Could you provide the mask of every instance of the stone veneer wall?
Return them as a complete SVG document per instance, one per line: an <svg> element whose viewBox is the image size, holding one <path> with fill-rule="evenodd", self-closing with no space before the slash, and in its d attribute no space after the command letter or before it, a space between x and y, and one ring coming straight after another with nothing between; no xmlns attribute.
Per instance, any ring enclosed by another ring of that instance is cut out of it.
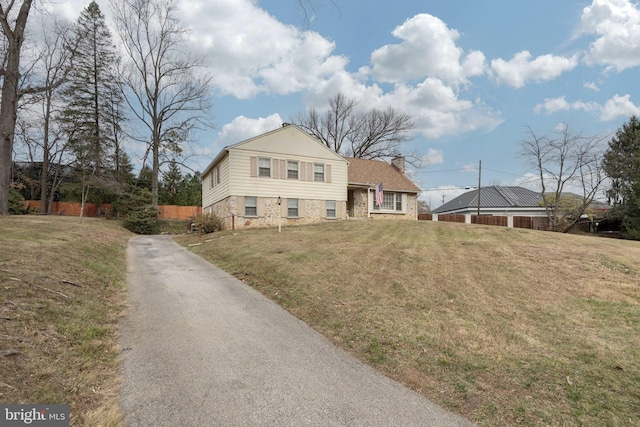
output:
<svg viewBox="0 0 640 427"><path fill-rule="evenodd" d="M353 207L352 218L357 219L368 218L368 207L367 190L353 190Z"/></svg>
<svg viewBox="0 0 640 427"><path fill-rule="evenodd" d="M346 219L346 202L336 202L340 207L337 219L325 219L322 210L322 201L318 200L305 200L304 217L296 218L279 217L279 212L281 208L277 203L277 198L264 198L264 215L256 217L245 217L239 214L244 211L242 206L238 207L236 196L230 196L203 210L206 213L214 213L222 219L224 229L232 229L233 216L235 216L235 229L244 228L278 226L279 220L282 226L308 224L339 219Z"/></svg>

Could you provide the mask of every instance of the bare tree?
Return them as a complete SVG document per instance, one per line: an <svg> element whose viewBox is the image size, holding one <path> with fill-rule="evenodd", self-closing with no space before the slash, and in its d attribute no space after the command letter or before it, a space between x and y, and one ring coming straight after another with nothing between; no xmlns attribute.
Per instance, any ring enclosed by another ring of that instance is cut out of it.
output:
<svg viewBox="0 0 640 427"><path fill-rule="evenodd" d="M62 163L67 146L63 132L53 116L57 113L56 105L59 101L59 89L66 79L69 68L70 51L65 47L71 27L65 23L54 21L52 25L42 22L42 26L45 30L39 47L37 51L37 59L34 63L37 73L41 79L39 85L44 89L32 96L39 106L39 116L35 121L40 123L38 138L29 138L33 144L38 145L41 150L42 167L40 179L40 212L49 213L54 194L61 182L62 169L66 165Z"/></svg>
<svg viewBox="0 0 640 427"><path fill-rule="evenodd" d="M2 83L0 107L0 215L8 215L9 211L8 201L11 178L11 170L14 135L16 127L19 92L20 70L20 58L26 24L33 0L23 0L22 3L17 3L13 0L1 0L0 5L0 24L4 38L4 46L0 72Z"/></svg>
<svg viewBox="0 0 640 427"><path fill-rule="evenodd" d="M181 135L180 141L185 141L190 133L202 124L207 125L206 113L210 107L209 94L213 78L196 70L203 63L189 56L186 41L187 31L176 18L176 0L111 0L116 31L123 45L126 58L121 69L121 75L127 89L125 93L126 100L136 118L144 125L149 134L138 138L145 142L152 157L152 205L158 207L158 180L163 148L176 142L176 135Z"/></svg>
<svg viewBox="0 0 640 427"><path fill-rule="evenodd" d="M538 135L529 126L527 138L521 142L520 151L521 156L528 160L536 169L541 188L541 194L548 220L549 227L556 229L561 226L563 231L569 230L588 209L603 182L606 178L603 172L602 165L603 148L601 143L605 137L597 136L586 137L579 133L574 135L565 124L556 136ZM578 202L575 203L575 197L565 194L569 188L580 192ZM571 196L574 202L570 201Z"/></svg>
<svg viewBox="0 0 640 427"><path fill-rule="evenodd" d="M357 109L357 102L348 98L343 93L339 93L329 100L329 109L324 113L320 113L313 108L306 112L298 114L293 120L296 124L317 138L328 147L339 154L356 158L375 159L388 159L401 154L403 143L409 140L414 124L408 114L398 112L392 108L383 111L375 109L361 111Z"/></svg>

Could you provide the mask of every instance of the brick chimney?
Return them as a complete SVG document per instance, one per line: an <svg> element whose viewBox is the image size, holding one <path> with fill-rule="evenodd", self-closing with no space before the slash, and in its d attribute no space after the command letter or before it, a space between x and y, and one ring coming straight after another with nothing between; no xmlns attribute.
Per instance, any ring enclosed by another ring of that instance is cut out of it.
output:
<svg viewBox="0 0 640 427"><path fill-rule="evenodd" d="M404 156L397 156L392 159L391 164L397 170L404 175L405 173L405 160Z"/></svg>

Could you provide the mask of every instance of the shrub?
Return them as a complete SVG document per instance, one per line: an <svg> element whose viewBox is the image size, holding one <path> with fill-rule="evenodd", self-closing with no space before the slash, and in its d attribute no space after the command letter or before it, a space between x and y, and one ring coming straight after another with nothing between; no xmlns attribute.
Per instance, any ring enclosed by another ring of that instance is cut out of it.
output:
<svg viewBox="0 0 640 427"><path fill-rule="evenodd" d="M222 221L217 215L213 214L203 214L198 216L193 219L192 223L198 226L199 230L203 233L211 233L217 231L222 230Z"/></svg>
<svg viewBox="0 0 640 427"><path fill-rule="evenodd" d="M146 189L134 187L130 191L120 194L111 204L111 214L121 218L126 218L131 213L138 210L142 210L151 203L152 195L151 197L151 192Z"/></svg>
<svg viewBox="0 0 640 427"><path fill-rule="evenodd" d="M123 226L127 229L138 234L155 234L159 231L159 226L157 218L159 214L158 210L151 207L145 207L132 210L124 221Z"/></svg>
<svg viewBox="0 0 640 427"><path fill-rule="evenodd" d="M9 208L9 213L12 215L17 215L26 214L27 212L24 205L25 199L18 190L11 188L9 191L9 196L8 200Z"/></svg>

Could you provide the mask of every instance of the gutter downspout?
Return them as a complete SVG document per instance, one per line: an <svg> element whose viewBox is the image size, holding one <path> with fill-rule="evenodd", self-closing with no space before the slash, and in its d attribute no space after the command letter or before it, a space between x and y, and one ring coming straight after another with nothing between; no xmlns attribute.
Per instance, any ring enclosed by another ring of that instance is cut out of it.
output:
<svg viewBox="0 0 640 427"><path fill-rule="evenodd" d="M370 218L371 211L370 207L371 205L370 200L370 196L371 188L368 188L367 191L367 206L368 218Z"/></svg>

